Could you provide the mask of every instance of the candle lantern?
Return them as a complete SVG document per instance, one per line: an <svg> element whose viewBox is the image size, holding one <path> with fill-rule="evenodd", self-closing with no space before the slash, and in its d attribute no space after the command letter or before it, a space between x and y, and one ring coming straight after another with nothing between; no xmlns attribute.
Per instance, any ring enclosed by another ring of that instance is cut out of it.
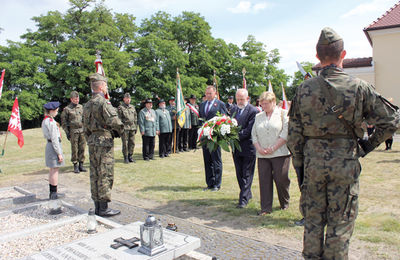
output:
<svg viewBox="0 0 400 260"><path fill-rule="evenodd" d="M92 208L91 207L88 213L87 222L87 233L92 234L97 232L96 228L97 226L97 222L95 214L95 210Z"/></svg>
<svg viewBox="0 0 400 260"><path fill-rule="evenodd" d="M167 250L164 245L163 236L163 232L161 224L156 220L154 216L149 215L145 221L145 223L140 226L140 236L141 246L138 251L141 253L151 256Z"/></svg>

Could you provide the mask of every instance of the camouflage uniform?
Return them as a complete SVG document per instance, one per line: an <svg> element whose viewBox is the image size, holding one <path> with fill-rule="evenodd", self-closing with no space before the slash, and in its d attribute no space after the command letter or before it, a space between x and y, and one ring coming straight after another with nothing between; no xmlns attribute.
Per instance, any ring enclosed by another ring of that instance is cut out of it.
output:
<svg viewBox="0 0 400 260"><path fill-rule="evenodd" d="M80 163L81 165L85 159L85 151L86 141L85 136L83 130L83 106L80 104L75 104L71 102L68 106L64 108L61 117L61 125L65 132L67 137L71 144L71 162L74 164Z"/></svg>
<svg viewBox="0 0 400 260"><path fill-rule="evenodd" d="M302 187L301 207L304 211L305 221L303 256L307 259L347 259L349 244L358 210L359 177L361 170L357 142L345 125L332 110L339 109L344 119L353 129L358 138L363 138L363 131L361 127L364 120L376 126L376 131L369 141L370 146L375 148L396 130L396 125L398 121L398 113L392 105L375 92L373 86L357 78L350 76L337 67L332 65L322 68L320 76L305 81L298 87L290 109L289 132L287 145L293 155L293 164L295 168L304 168L304 181ZM327 91L322 88L333 92L332 101L335 106L330 105ZM331 32L335 33L332 29L326 27L320 35ZM324 229L326 225L326 233L324 238Z"/></svg>
<svg viewBox="0 0 400 260"><path fill-rule="evenodd" d="M91 197L96 202L111 202L111 193L114 177L114 154L112 129L122 133L123 125L117 114L116 109L104 97L103 93L93 93L92 98L84 105L84 130L86 135L89 148L90 164Z"/></svg>
<svg viewBox="0 0 400 260"><path fill-rule="evenodd" d="M119 117L124 125L124 132L122 136L121 135L122 143L122 147L124 158L129 158L129 161L131 161L135 145L135 135L137 131L137 114L134 106L130 104L127 105L126 103L122 102L118 108L118 113Z"/></svg>

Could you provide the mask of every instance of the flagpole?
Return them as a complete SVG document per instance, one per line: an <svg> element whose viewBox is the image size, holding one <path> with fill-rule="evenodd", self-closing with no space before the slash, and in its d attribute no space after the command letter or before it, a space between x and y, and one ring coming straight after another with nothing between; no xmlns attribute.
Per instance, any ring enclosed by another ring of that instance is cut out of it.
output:
<svg viewBox="0 0 400 260"><path fill-rule="evenodd" d="M4 156L5 151L5 147L8 135L8 132L10 131L6 131L5 141L4 142L2 151L1 156ZM1 173L1 169L0 171Z"/></svg>
<svg viewBox="0 0 400 260"><path fill-rule="evenodd" d="M214 82L216 89L218 100L220 100L220 97L218 89L218 84L216 78L216 70L214 70L214 76L213 74L214 78Z"/></svg>

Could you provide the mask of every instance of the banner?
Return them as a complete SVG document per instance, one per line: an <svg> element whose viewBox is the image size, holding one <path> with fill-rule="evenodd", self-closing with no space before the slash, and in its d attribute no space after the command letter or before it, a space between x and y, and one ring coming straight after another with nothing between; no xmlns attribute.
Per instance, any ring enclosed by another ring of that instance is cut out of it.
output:
<svg viewBox="0 0 400 260"><path fill-rule="evenodd" d="M18 99L16 96L13 106L11 116L9 121L8 130L10 132L14 134L18 139L18 145L22 148L24 144L24 140L23 136L21 123L20 116L18 101Z"/></svg>
<svg viewBox="0 0 400 260"><path fill-rule="evenodd" d="M185 113L186 107L184 102L182 90L180 80L179 73L177 70L177 86L176 101L176 105L177 113L176 115L178 120L177 121L180 127L183 127L184 124L186 119Z"/></svg>

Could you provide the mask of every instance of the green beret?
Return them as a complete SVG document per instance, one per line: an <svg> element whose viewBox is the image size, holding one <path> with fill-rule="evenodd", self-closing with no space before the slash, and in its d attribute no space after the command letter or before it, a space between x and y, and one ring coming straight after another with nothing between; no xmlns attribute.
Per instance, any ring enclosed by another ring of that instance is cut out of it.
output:
<svg viewBox="0 0 400 260"><path fill-rule="evenodd" d="M70 98L74 98L79 97L79 93L76 91L72 91L70 94Z"/></svg>
<svg viewBox="0 0 400 260"><path fill-rule="evenodd" d="M343 39L330 27L326 27L322 29L318 42L318 45L328 45L332 43Z"/></svg>
<svg viewBox="0 0 400 260"><path fill-rule="evenodd" d="M125 93L124 96L124 98L131 98L130 94L129 93Z"/></svg>
<svg viewBox="0 0 400 260"><path fill-rule="evenodd" d="M91 82L100 81L102 81L107 82L107 78L103 76L102 75L97 73L94 73L90 75L89 78Z"/></svg>

